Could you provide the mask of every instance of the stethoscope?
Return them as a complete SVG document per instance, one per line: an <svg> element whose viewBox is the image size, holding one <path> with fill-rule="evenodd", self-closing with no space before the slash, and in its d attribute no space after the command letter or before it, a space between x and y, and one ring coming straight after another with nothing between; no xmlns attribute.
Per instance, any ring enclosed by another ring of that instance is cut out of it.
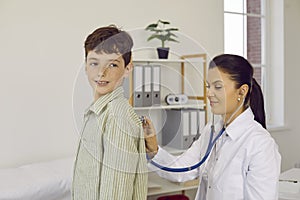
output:
<svg viewBox="0 0 300 200"><path fill-rule="evenodd" d="M208 144L206 152L204 156L199 162L192 166L188 167L178 168L174 168L163 166L158 163L147 157L147 160L153 165L157 167L162 170L170 172L185 172L193 170L201 166L207 159L212 149L217 141L222 135L225 132L226 126L231 120L232 118L236 113L243 105L244 103L244 98L242 104L234 111L230 117L226 122L223 127L214 139L213 138L214 132L215 134L214 117L214 113L212 116L212 122L210 134L210 138ZM145 117L143 116L141 116L142 123L145 123Z"/></svg>
<svg viewBox="0 0 300 200"><path fill-rule="evenodd" d="M213 140L214 131L215 133L214 120L214 114L213 116L213 121L211 126L210 137L205 155L204 156L199 162L194 165L189 167L177 168L172 168L160 165L151 159L147 157L148 161L153 165L157 167L162 170L170 172L185 172L193 170L201 166L207 159L211 151L217 140L221 137L225 130L225 128L224 126ZM140 119L144 120L143 118Z"/></svg>

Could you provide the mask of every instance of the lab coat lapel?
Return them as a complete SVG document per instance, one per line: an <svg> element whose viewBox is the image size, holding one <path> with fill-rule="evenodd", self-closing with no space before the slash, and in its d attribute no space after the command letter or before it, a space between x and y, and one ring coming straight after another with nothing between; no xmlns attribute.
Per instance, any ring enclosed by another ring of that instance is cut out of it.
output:
<svg viewBox="0 0 300 200"><path fill-rule="evenodd" d="M236 140L234 140L232 140L230 139L225 142L221 148L218 160L215 164L214 169L214 174L213 178L214 182L217 182L218 180L222 175L229 164L231 163L235 156L237 156L236 152L238 152L238 149L243 148L243 146L244 142L247 138L248 137L241 137L237 139L238 140L245 140L243 141L238 141L239 145L236 145Z"/></svg>

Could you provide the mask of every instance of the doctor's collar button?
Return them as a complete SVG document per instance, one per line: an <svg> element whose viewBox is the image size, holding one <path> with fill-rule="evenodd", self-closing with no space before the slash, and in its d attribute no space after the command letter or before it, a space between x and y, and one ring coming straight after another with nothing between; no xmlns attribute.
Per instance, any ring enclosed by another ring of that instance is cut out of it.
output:
<svg viewBox="0 0 300 200"><path fill-rule="evenodd" d="M226 134L226 138L227 137L230 135Z"/></svg>

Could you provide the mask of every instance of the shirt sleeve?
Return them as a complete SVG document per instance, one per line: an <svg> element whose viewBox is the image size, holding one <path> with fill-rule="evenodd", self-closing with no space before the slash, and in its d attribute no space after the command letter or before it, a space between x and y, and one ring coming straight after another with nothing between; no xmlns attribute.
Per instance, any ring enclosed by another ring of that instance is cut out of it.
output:
<svg viewBox="0 0 300 200"><path fill-rule="evenodd" d="M264 199L278 199L278 182L280 173L281 157L278 151L278 147L274 140L270 137L266 138L268 139L260 140L256 146L259 147L251 157L252 157L248 167L245 191L245 199L251 199L255 200Z"/></svg>
<svg viewBox="0 0 300 200"><path fill-rule="evenodd" d="M141 137L141 128L135 124L130 122L128 119L112 116L107 122L106 129L103 135L103 160L101 173L100 188L100 195L101 199L146 199L147 193L147 177L148 173L146 165L145 148L144 141Z"/></svg>
<svg viewBox="0 0 300 200"><path fill-rule="evenodd" d="M145 146L144 135L142 127L139 128L141 136L139 137L137 142L138 144L137 149L139 153L139 158L138 160L136 174L134 184L135 185L133 193L133 200L142 200L147 198L148 186L148 172L146 154L146 150Z"/></svg>

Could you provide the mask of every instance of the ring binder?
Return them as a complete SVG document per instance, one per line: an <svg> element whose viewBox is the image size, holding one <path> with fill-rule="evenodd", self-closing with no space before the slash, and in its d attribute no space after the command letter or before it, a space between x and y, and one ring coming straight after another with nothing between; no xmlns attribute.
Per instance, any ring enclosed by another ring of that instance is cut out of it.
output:
<svg viewBox="0 0 300 200"><path fill-rule="evenodd" d="M161 87L160 89L161 82L161 78L160 74L161 70L160 65L153 65L152 68L152 105L160 105L161 103Z"/></svg>
<svg viewBox="0 0 300 200"><path fill-rule="evenodd" d="M143 83L144 88L143 95L143 106L151 106L152 104L152 83L151 85L152 79L152 69L151 65L144 65L144 71L143 69L144 77L144 85Z"/></svg>
<svg viewBox="0 0 300 200"><path fill-rule="evenodd" d="M134 65L133 76L133 87L134 93L133 106L138 107L144 106L143 105L143 66L139 65L135 66Z"/></svg>

